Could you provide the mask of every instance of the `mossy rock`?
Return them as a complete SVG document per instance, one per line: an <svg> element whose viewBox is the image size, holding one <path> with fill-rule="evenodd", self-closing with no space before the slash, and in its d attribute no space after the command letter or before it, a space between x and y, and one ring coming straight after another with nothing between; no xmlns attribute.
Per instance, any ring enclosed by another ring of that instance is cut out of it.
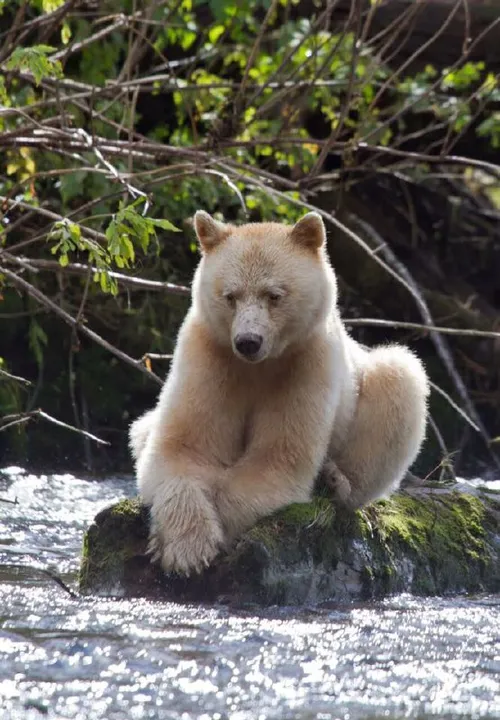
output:
<svg viewBox="0 0 500 720"><path fill-rule="evenodd" d="M186 578L164 573L146 554L148 531L148 511L136 500L125 500L99 513L85 537L79 587L83 593L125 597L142 596L168 600L204 602L227 602L238 605L307 605L330 601L339 602L380 597L397 592L427 595L500 590L500 515L498 503L491 497L460 492L428 489L397 494L357 512L348 512L335 506L329 499L317 497L309 504L292 505L263 520L243 536L230 551L199 576Z"/></svg>

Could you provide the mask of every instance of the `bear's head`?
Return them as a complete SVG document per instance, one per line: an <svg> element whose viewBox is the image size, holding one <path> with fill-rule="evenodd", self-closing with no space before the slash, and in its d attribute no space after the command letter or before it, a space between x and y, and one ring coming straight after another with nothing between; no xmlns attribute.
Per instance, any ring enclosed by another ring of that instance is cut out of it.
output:
<svg viewBox="0 0 500 720"><path fill-rule="evenodd" d="M280 356L286 349L303 342L325 321L337 299L336 280L326 254L326 232L321 217L315 213L308 213L293 226L275 223L254 223L236 226L219 222L203 211L198 211L194 218L194 225L202 253L202 259L196 271L193 286L193 303L196 311L218 343L232 348L235 355L242 360L254 363Z"/></svg>

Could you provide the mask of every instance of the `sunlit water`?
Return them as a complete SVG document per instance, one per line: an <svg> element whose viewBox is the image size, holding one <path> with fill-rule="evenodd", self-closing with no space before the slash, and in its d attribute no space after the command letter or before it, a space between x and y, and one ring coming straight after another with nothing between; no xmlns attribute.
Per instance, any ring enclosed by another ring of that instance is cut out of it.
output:
<svg viewBox="0 0 500 720"><path fill-rule="evenodd" d="M75 589L83 531L96 513L106 505L135 491L131 480L86 481L69 475L37 476L11 470L0 474L0 498L18 499L17 506L0 502L0 720L67 719L104 720L187 719L220 720L371 718L500 718L500 597L426 600L402 596L377 604L309 609L272 609L260 612L143 601L119 601L88 598L74 599L36 568L51 568Z"/></svg>

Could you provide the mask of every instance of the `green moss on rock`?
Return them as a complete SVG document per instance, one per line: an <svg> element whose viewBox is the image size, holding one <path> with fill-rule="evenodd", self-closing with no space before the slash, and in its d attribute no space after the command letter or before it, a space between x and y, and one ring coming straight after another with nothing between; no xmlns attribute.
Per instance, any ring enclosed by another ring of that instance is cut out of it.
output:
<svg viewBox="0 0 500 720"><path fill-rule="evenodd" d="M425 594L500 589L500 532L498 513L490 508L487 500L461 493L441 491L425 493L401 493L356 512L338 508L327 498L317 497L310 503L292 505L261 521L241 538L231 550L200 576L189 579L163 573L147 556L148 512L135 500L126 500L99 513L85 537L80 582L83 592L118 595L145 595L184 601L229 602L240 604L303 604L375 597L403 591Z"/></svg>
<svg viewBox="0 0 500 720"><path fill-rule="evenodd" d="M121 595L124 584L128 582L128 572L137 559L145 553L148 535L148 519L146 510L137 499L126 499L100 512L85 535L80 572L80 587L83 592L97 591L101 594Z"/></svg>
<svg viewBox="0 0 500 720"><path fill-rule="evenodd" d="M436 494L432 500L412 497L408 495L395 495L389 500L380 502L372 507L378 514L378 531L390 542L400 542L420 553L425 553L428 557L445 552L460 554L473 559L480 559L485 553L484 531L485 513L484 504L475 496L452 492L446 495Z"/></svg>
<svg viewBox="0 0 500 720"><path fill-rule="evenodd" d="M401 588L397 579L394 589L405 589L422 594L464 590L472 591L481 589L486 581L492 558L491 549L487 542L487 504L475 496L451 491L446 493L441 492L422 497L417 497L405 494L397 494L388 500L379 502L364 511L374 527L374 549L379 558L385 557L396 566L404 560L411 578L408 588Z"/></svg>

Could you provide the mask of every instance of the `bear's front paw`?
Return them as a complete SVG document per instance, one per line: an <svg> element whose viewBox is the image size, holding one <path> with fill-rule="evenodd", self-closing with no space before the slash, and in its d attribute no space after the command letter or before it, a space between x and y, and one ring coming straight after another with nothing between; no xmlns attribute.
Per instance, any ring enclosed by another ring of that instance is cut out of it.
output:
<svg viewBox="0 0 500 720"><path fill-rule="evenodd" d="M193 572L199 573L209 566L224 544L224 537L219 518L210 500L202 490L196 487L187 486L169 498L167 502L158 507L153 504L151 537L148 550L152 555L154 560L159 561L165 572L175 572L189 576Z"/></svg>
<svg viewBox="0 0 500 720"><path fill-rule="evenodd" d="M205 521L196 527L191 528L185 536L173 536L169 533L156 533L151 537L149 550L153 555L153 559L159 561L163 569L167 572L174 572L188 576L192 573L200 573L214 560L223 544L224 540L221 528Z"/></svg>

